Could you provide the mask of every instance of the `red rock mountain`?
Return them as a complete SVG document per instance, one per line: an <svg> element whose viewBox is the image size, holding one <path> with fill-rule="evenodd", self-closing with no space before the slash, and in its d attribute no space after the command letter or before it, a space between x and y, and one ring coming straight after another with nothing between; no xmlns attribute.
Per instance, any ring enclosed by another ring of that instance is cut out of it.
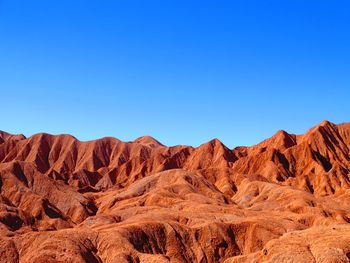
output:
<svg viewBox="0 0 350 263"><path fill-rule="evenodd" d="M289 134L281 130L270 138L252 147L237 147L231 150L215 139L196 148L188 146L167 147L148 135L131 142L123 142L117 139L108 137L93 141L82 142L69 135L36 134L28 138L0 131L0 262L227 262L350 262L350 178L350 123L336 125L325 120L302 135Z"/></svg>

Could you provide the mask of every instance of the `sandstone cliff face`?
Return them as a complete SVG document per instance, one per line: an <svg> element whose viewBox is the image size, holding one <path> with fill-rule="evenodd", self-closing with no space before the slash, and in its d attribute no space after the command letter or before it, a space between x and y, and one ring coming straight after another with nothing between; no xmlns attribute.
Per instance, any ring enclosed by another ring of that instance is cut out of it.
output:
<svg viewBox="0 0 350 263"><path fill-rule="evenodd" d="M238 147L231 150L216 139L197 147L183 146L167 147L148 135L131 142L123 142L114 138L104 138L94 141L82 142L69 135L37 134L27 138L22 135L13 135L0 131L0 262L270 262L350 262L350 193L349 189L350 153L350 123L337 125L325 121L301 135L293 135L281 130L270 138L252 147Z"/></svg>

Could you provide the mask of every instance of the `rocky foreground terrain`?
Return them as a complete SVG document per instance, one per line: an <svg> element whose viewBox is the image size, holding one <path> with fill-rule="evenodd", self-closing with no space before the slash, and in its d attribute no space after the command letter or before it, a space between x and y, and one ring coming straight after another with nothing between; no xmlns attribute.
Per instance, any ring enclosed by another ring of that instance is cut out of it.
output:
<svg viewBox="0 0 350 263"><path fill-rule="evenodd" d="M113 138L104 138L94 141L82 142L69 135L38 134L28 137L0 132L0 262L9 262L177 262L350 262L350 123L336 125L325 121L301 135L293 135L281 130L270 138L252 147L238 147L231 150L215 139L196 148L185 146L166 147L151 137L142 137L132 142L123 142Z"/></svg>

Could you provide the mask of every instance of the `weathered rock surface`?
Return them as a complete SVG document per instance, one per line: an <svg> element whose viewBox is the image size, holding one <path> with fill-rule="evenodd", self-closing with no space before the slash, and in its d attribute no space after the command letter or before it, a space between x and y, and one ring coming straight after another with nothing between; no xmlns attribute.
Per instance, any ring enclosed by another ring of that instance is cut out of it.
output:
<svg viewBox="0 0 350 263"><path fill-rule="evenodd" d="M196 148L188 146L167 147L148 135L131 142L123 142L114 138L104 138L94 141L82 142L69 135L38 134L28 137L0 132L0 262L270 262L350 262L350 123L336 125L326 120L302 135L293 135L281 130L270 138L252 147L238 147L232 150L215 139Z"/></svg>

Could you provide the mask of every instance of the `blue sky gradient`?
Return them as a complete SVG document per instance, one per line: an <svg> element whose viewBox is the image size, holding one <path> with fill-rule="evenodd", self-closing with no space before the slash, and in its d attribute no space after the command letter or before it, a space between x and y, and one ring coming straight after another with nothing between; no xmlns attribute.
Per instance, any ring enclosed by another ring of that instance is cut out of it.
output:
<svg viewBox="0 0 350 263"><path fill-rule="evenodd" d="M196 146L215 137L220 139L229 147L254 144L270 136L280 129L299 134L325 119L337 123L350 121L350 1L303 1L299 0L273 1L213 1L171 0L167 1L57 0L0 0L0 82L1 114L0 129L14 133L23 133L28 136L38 132L59 133L69 133L84 141L105 136L112 136L128 141L143 135L151 135L167 145L188 144Z"/></svg>

